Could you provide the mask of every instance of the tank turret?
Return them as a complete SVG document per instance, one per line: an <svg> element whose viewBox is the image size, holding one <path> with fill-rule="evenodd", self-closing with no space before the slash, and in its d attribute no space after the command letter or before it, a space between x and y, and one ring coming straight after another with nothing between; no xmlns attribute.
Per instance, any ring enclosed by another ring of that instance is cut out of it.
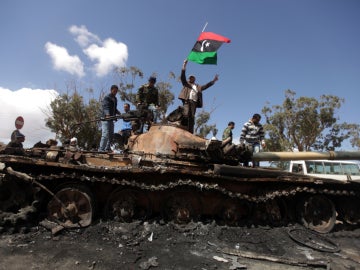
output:
<svg viewBox="0 0 360 270"><path fill-rule="evenodd" d="M183 157L190 159L198 158L218 163L233 163L234 159L238 161L248 160L249 161L277 161L300 160L360 160L360 151L348 152L337 152L333 151L325 152L262 152L253 154L245 149L240 149L234 145L234 151L224 151L224 146L221 141L201 138L188 132L188 131L169 125L153 125L148 132L131 138L129 145L129 150L135 152L139 152L151 154L155 157L168 156L179 158Z"/></svg>

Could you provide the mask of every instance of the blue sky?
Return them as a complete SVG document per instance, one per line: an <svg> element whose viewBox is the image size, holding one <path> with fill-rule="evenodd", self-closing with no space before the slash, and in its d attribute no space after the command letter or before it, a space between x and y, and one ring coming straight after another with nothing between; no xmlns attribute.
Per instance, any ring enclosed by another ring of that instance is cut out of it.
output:
<svg viewBox="0 0 360 270"><path fill-rule="evenodd" d="M110 85L119 82L111 71L114 66L136 66L144 71L145 77L139 84L145 83L148 76L155 72L160 80L166 80L170 71L180 74L181 66L206 23L206 30L223 35L231 39L231 44L225 44L218 50L218 65L201 65L190 62L187 69L188 74L195 74L199 83L204 84L211 80L215 74L219 74L219 81L204 93L205 110L214 109L210 123L216 123L219 130L218 139L230 119L236 123L234 133L237 138L242 125L254 112L260 112L268 101L271 105L282 104L285 89L293 89L298 96L318 97L331 94L344 98L345 102L338 112L341 122L359 123L360 107L360 0L233 0L221 1L117 0L88 1L82 0L40 1L1 0L0 5L1 62L0 69L0 141L6 142L12 130L16 116L21 115L25 118L24 132L28 142L46 141L50 135L44 126L42 113L34 112L49 102L49 95L54 96L53 90L62 93L66 92L68 81L75 79L80 90L91 87L95 90L94 97L98 97L101 90L107 92ZM181 87L180 83L173 81L173 91L177 97ZM180 104L176 98L172 109ZM37 93L44 92L44 98L39 97Z"/></svg>

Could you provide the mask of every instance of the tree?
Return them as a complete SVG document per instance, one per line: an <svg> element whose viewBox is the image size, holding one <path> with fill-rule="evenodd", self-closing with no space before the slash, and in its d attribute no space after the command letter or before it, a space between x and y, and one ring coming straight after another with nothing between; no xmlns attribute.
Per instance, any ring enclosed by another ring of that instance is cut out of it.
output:
<svg viewBox="0 0 360 270"><path fill-rule="evenodd" d="M71 94L63 94L59 96L51 102L49 116L46 120L46 126L50 128L52 132L56 133L57 138L63 143L73 137L78 138L78 145L86 149L90 149L98 145L101 135L99 124L97 121L88 121L99 118L101 111L101 103L94 99L90 99L87 104L84 101L82 96L78 94L76 90ZM78 122L83 124L77 126Z"/></svg>
<svg viewBox="0 0 360 270"><path fill-rule="evenodd" d="M201 137L206 138L207 135L211 132L212 132L213 136L216 136L218 129L216 128L216 124L210 125L209 125L206 123L210 120L211 112L207 112L203 110L197 114L195 122L195 134L196 134Z"/></svg>
<svg viewBox="0 0 360 270"><path fill-rule="evenodd" d="M358 124L346 124L350 131L350 142L352 146L358 148L356 149L360 150L360 135L359 137L360 131L360 125Z"/></svg>
<svg viewBox="0 0 360 270"><path fill-rule="evenodd" d="M123 67L114 69L114 73L118 76L120 80L119 85L119 90L118 95L119 93L121 101L126 101L131 103L136 106L136 92L137 88L135 88L135 83L137 79L143 79L143 72L138 68L133 66L129 68ZM135 89L135 92L132 91Z"/></svg>
<svg viewBox="0 0 360 270"><path fill-rule="evenodd" d="M300 97L295 99L296 92L288 89L285 93L285 99L282 105L266 106L262 109L262 113L265 115L266 121L264 128L270 138L267 141L267 148L271 151L287 151L297 149L300 151L319 150L333 150L340 147L343 142L352 136L354 137L359 126L355 124L339 123L336 114L336 110L340 108L345 99L330 95L322 95L318 100L310 97ZM353 138L352 145L356 145L356 139Z"/></svg>

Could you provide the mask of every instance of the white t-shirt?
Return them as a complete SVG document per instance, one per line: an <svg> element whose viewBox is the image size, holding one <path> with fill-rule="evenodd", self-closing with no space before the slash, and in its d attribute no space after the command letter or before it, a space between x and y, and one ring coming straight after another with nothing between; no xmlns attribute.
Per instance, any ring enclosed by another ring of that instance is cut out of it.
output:
<svg viewBox="0 0 360 270"><path fill-rule="evenodd" d="M194 85L192 85L192 90L190 92L189 99L195 102L197 102L198 98L198 92L197 87L194 83Z"/></svg>

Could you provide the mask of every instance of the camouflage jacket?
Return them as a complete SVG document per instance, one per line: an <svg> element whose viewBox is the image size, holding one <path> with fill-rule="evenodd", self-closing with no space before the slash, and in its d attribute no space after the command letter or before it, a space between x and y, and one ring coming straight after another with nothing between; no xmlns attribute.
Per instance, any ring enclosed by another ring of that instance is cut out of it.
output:
<svg viewBox="0 0 360 270"><path fill-rule="evenodd" d="M232 143L232 139L233 135L232 130L230 127L227 127L224 131L222 137L222 139L223 141L229 138L231 138L230 143Z"/></svg>
<svg viewBox="0 0 360 270"><path fill-rule="evenodd" d="M159 105L159 98L158 89L155 87L151 87L147 84L144 84L139 88L137 93L136 98L137 103L141 103L147 105L153 104L157 106Z"/></svg>

